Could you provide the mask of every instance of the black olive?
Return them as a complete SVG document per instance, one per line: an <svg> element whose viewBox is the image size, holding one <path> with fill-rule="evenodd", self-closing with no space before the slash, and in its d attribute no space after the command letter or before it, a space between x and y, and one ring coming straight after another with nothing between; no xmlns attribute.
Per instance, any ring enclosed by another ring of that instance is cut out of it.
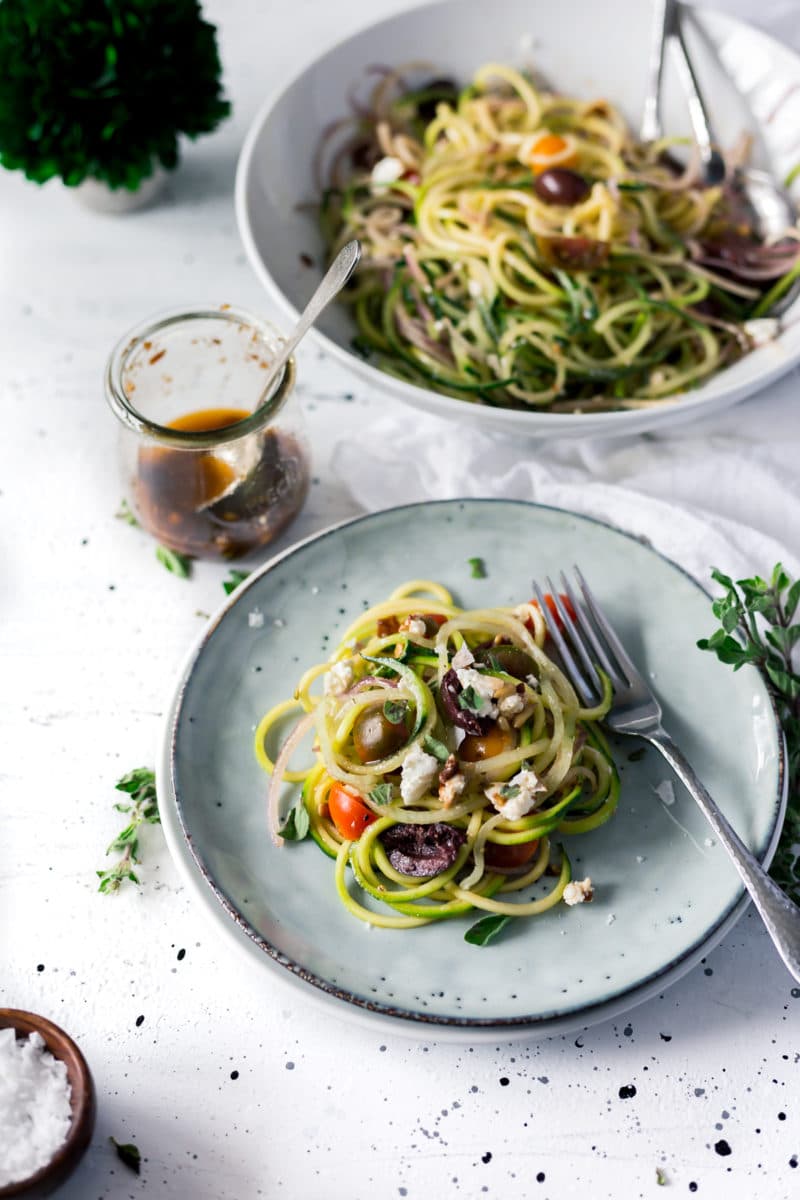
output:
<svg viewBox="0 0 800 1200"><path fill-rule="evenodd" d="M582 175L570 169L555 167L541 172L535 179L534 190L538 198L545 203L564 206L574 206L586 199L590 192L589 184Z"/></svg>
<svg viewBox="0 0 800 1200"><path fill-rule="evenodd" d="M397 723L390 722L381 709L376 707L367 709L356 719L353 729L353 740L356 753L362 763L375 762L388 757L397 752L408 741L409 729L405 718Z"/></svg>
<svg viewBox="0 0 800 1200"><path fill-rule="evenodd" d="M480 663L505 673L522 681L535 672L535 664L533 658L525 651L513 645L503 644L481 649L476 651L476 658Z"/></svg>
<svg viewBox="0 0 800 1200"><path fill-rule="evenodd" d="M487 718L482 718L471 711L460 706L458 698L463 690L455 670L451 668L443 675L440 691L440 700L445 713L452 723L464 729L466 733L478 736L486 730L491 723Z"/></svg>
<svg viewBox="0 0 800 1200"><path fill-rule="evenodd" d="M463 830L445 823L433 823L424 825L410 824L400 824L392 826L381 835L381 840L386 850L390 863L403 874L418 877L430 877L449 868L456 860L459 849L467 837Z"/></svg>

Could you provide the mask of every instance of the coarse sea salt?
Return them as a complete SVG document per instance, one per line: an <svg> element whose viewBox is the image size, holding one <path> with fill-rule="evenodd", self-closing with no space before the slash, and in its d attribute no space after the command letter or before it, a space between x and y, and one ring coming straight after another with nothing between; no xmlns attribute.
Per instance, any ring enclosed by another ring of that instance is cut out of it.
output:
<svg viewBox="0 0 800 1200"><path fill-rule="evenodd" d="M50 1053L40 1035L34 1032L24 1039L17 1039L14 1029L2 1029L0 1033L0 1187L25 1180L50 1162L67 1137L71 1122L71 1092L65 1064Z"/></svg>

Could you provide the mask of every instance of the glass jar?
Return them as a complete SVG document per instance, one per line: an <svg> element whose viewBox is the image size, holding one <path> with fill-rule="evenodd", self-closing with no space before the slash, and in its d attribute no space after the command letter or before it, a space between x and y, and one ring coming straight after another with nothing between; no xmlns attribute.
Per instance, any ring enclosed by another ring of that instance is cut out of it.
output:
<svg viewBox="0 0 800 1200"><path fill-rule="evenodd" d="M221 308L169 314L150 320L126 335L113 350L106 367L105 396L121 424L120 450L122 470L130 504L138 520L159 542L180 553L205 558L232 560L272 541L299 514L309 487L309 457L300 406L288 404L295 384L295 364L292 358L266 396L263 384L281 337L270 324L238 308Z"/></svg>

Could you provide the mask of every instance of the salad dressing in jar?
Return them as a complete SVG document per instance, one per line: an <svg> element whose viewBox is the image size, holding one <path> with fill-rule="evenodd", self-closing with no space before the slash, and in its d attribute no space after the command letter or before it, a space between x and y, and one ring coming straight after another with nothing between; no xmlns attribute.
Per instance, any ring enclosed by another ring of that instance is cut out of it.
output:
<svg viewBox="0 0 800 1200"><path fill-rule="evenodd" d="M196 557L234 559L270 542L290 523L302 507L309 485L309 459L299 411L286 412L294 381L294 364L291 360L267 398L263 394L263 382L279 336L259 318L228 308L165 317L126 337L111 355L106 374L106 393L111 407L122 423L121 456L132 508L141 524L161 543L178 552Z"/></svg>

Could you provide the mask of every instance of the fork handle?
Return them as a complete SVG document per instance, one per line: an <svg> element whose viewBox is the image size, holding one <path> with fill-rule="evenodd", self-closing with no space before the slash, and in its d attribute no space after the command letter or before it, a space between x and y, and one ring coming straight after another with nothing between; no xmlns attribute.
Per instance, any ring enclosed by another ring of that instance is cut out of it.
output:
<svg viewBox="0 0 800 1200"><path fill-rule="evenodd" d="M660 730L645 736L661 753L694 798L731 859L743 881L782 959L795 979L800 983L800 910L774 882L738 836L700 780L684 755L665 731Z"/></svg>

